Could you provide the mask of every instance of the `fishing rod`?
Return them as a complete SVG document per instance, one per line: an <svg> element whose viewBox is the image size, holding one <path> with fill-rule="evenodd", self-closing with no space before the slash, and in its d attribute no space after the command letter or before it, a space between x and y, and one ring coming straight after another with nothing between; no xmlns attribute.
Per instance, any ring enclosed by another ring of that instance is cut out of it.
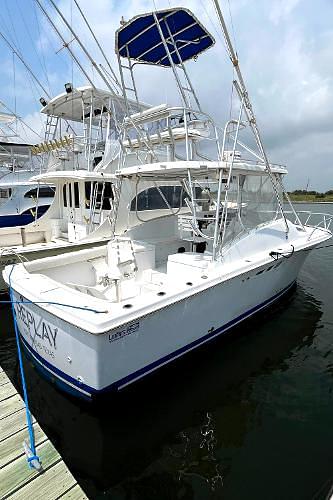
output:
<svg viewBox="0 0 333 500"><path fill-rule="evenodd" d="M56 4L53 0L48 0L55 10L76 41L88 59L110 91L115 96L117 96L109 81L104 75L93 58L88 51L81 41L77 34L72 27ZM35 0L42 9L45 15L49 18L45 11L41 6L40 0ZM66 48L72 52L66 43ZM87 77L90 83L91 79ZM64 40L60 34L61 39ZM81 67L83 66L78 63ZM83 73L87 76L85 72ZM59 35L58 29L57 32Z"/></svg>
<svg viewBox="0 0 333 500"><path fill-rule="evenodd" d="M24 59L22 55L12 44L0 29L0 36L11 50L19 59L22 63L31 76L37 84L42 90L49 99L51 99L51 96L36 76Z"/></svg>
<svg viewBox="0 0 333 500"><path fill-rule="evenodd" d="M0 105L1 105L10 113L20 122L32 132L40 138L43 137L38 133L31 127L19 116L4 103L5 102L0 101Z"/></svg>
<svg viewBox="0 0 333 500"><path fill-rule="evenodd" d="M23 56L18 50L8 39L0 29L0 36L13 53L17 56L24 66L35 82L43 92L48 99L52 99L52 97L37 77L33 71L25 60ZM17 114L12 112L7 106L2 103L7 109L29 129L41 138L41 135L37 133L19 117L18 118ZM66 119L65 121L73 132L75 132ZM34 0L37 2L39 0ZM61 36L60 34L59 32L59 36Z"/></svg>
<svg viewBox="0 0 333 500"><path fill-rule="evenodd" d="M111 65L105 53L98 40L89 23L80 6L77 0L73 0L84 21L87 26L101 53L105 61L108 66L112 76L112 78L117 86L121 89L121 86L116 74Z"/></svg>
<svg viewBox="0 0 333 500"><path fill-rule="evenodd" d="M39 0L35 0L35 1L40 9L59 37L63 43L63 46L70 52L71 56L85 77L93 88L95 88L95 86L93 82L89 76L72 50L69 45L65 40L61 33L44 8Z"/></svg>

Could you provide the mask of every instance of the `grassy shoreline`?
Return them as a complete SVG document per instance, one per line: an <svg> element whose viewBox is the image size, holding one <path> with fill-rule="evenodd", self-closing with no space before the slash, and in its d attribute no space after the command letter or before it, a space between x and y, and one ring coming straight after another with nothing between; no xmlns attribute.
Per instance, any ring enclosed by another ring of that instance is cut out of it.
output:
<svg viewBox="0 0 333 500"><path fill-rule="evenodd" d="M319 201L315 200L311 201L307 200L292 200L291 198L292 203L295 204L329 204L333 204L333 201Z"/></svg>
<svg viewBox="0 0 333 500"><path fill-rule="evenodd" d="M325 195L303 194L298 194L288 193L289 195L290 200L295 203L333 203L333 195Z"/></svg>

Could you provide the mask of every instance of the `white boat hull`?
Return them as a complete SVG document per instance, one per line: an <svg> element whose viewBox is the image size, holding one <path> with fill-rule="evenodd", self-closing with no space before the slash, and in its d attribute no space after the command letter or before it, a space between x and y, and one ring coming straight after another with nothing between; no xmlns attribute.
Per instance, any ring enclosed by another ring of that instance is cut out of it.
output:
<svg viewBox="0 0 333 500"><path fill-rule="evenodd" d="M100 393L122 388L186 353L222 334L235 325L276 301L293 286L308 252L295 252L290 259L279 259L279 265L274 262L239 275L197 293L135 320L120 327L97 335L86 332L72 324L68 323L33 304L15 304L18 326L24 345L34 360L43 370L50 377L64 389L84 398L90 398ZM21 301L25 299L15 292L16 300Z"/></svg>

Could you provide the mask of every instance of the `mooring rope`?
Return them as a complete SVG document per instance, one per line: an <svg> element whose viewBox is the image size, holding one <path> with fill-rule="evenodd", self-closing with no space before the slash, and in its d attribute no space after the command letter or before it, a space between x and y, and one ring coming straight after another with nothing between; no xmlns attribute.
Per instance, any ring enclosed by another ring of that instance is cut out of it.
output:
<svg viewBox="0 0 333 500"><path fill-rule="evenodd" d="M108 310L99 310L91 308L84 306L76 306L74 305L57 302L45 301L41 301L19 300L0 300L0 305L3 304L31 304L35 305L39 304L56 305L85 311L92 312L98 314L104 314L108 312ZM10 284L9 287L10 289Z"/></svg>
<svg viewBox="0 0 333 500"><path fill-rule="evenodd" d="M271 251L269 254L274 260L278 260L279 257L282 257L288 259L292 257L294 253L295 250L293 245L291 243L292 250L288 252Z"/></svg>
<svg viewBox="0 0 333 500"><path fill-rule="evenodd" d="M36 453L35 440L30 409L29 408L27 389L25 379L23 363L21 349L20 345L18 328L17 324L16 315L13 298L13 290L11 286L11 276L13 269L13 265L9 275L9 293L11 300L11 305L13 317L15 334L17 347L20 371L21 379L23 390L24 399L26 415L30 444L30 448L26 445L24 448L28 463L31 468L35 468L37 470L41 470L41 462L39 457Z"/></svg>
<svg viewBox="0 0 333 500"><path fill-rule="evenodd" d="M23 443L24 451L27 457L27 461L30 467L39 470L42 468L40 459L36 452L35 439L31 413L29 407L28 394L25 377L20 343L19 332L17 323L16 312L14 304L42 304L55 305L92 312L96 313L96 314L109 312L106 310L97 310L89 307L79 306L57 302L43 301L17 300L15 299L13 289L11 285L11 277L14 267L13 265L9 274L9 294L10 300L1 300L0 304L11 304L17 348L19 364L21 380L22 384L27 424L29 436L30 446L25 442Z"/></svg>
<svg viewBox="0 0 333 500"><path fill-rule="evenodd" d="M268 254L275 260L278 260L279 257L282 257L287 259L291 257L294 253L295 250L293 245L291 245L292 249L291 251L287 252L272 251ZM328 244L330 245L317 246L319 247L312 248L308 248L300 250L301 251L305 252L306 251L311 251L333 247L333 244Z"/></svg>

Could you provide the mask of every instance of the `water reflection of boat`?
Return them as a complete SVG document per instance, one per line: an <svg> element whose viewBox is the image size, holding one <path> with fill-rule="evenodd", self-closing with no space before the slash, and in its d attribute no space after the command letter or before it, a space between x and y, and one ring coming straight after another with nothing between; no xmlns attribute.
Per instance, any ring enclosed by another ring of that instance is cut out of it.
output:
<svg viewBox="0 0 333 500"><path fill-rule="evenodd" d="M149 379L112 398L104 399L98 407L83 404L64 395L38 375L30 364L25 363L32 410L47 433L54 441L62 456L82 483L88 494L96 495L98 490L109 490L110 496L117 492L120 498L125 497L125 492L141 491L139 498L145 498L143 493L149 482L156 493L156 498L163 497L166 481L171 492L177 492L183 487L185 491L191 490L191 482L201 475L200 483L208 495L212 495L208 480L212 482L217 473L214 465L219 465L218 473L223 477L228 476L235 451L242 446L252 424L254 415L258 414L258 401L250 399L252 388L260 378L286 369L295 351L311 345L322 313L320 304L299 286L296 294L290 295L256 319L236 328L232 337L216 340L216 349L204 349L185 358L183 363L158 372ZM214 428L214 454L216 462L210 461L207 466L204 453L199 449L205 427L208 422L207 413L212 419L211 423ZM256 330L256 336L247 336L248 330ZM221 493L221 485L216 484L216 494Z"/></svg>

